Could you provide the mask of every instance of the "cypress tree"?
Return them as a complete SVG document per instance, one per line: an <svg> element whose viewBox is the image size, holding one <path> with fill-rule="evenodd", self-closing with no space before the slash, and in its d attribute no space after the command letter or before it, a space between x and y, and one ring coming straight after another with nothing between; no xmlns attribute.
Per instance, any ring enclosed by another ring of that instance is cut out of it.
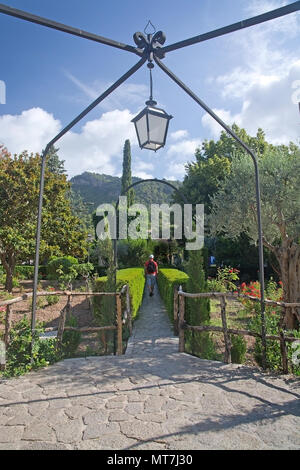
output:
<svg viewBox="0 0 300 470"><path fill-rule="evenodd" d="M126 194L125 191L132 183L131 164L131 150L130 141L127 139L125 142L123 150L123 170L121 182L121 195L127 195L128 205L128 207L132 205L134 201L134 190L130 189Z"/></svg>
<svg viewBox="0 0 300 470"><path fill-rule="evenodd" d="M203 253L202 250L191 250L189 253L189 257L186 268L186 271L189 277L186 287L187 292L194 293L207 292L207 284L205 276ZM210 323L210 303L209 299L203 298L186 298L186 310L185 315L188 324L197 326ZM209 332L186 332L186 349L191 353L206 359L211 359L214 352L213 342L212 341Z"/></svg>

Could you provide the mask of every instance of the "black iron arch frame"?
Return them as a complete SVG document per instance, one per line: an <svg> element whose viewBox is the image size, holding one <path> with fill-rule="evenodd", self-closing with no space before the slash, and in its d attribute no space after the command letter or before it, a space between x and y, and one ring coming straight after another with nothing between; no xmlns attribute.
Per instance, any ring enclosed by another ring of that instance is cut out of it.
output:
<svg viewBox="0 0 300 470"><path fill-rule="evenodd" d="M244 149L251 157L254 163L256 187L256 196L258 229L259 263L261 294L261 306L263 361L263 368L266 369L266 340L264 286L263 234L262 236L260 196L259 175L256 155L212 110L161 62L167 53L175 50L256 25L300 10L300 0L285 6L257 16L179 42L163 47L166 39L163 31L158 31L153 35L149 34L145 35L139 32L135 33L133 37L137 47L132 46L66 25L19 10L0 3L0 13L4 14L83 38L133 53L141 58L139 62L135 65L101 95L47 144L42 154L41 163L40 189L37 222L34 278L31 329L35 330L36 320L36 306L41 226L43 198L45 167L47 154L51 146L55 143L95 107L139 69L145 62L152 63L153 61L199 105L219 123Z"/></svg>
<svg viewBox="0 0 300 470"><path fill-rule="evenodd" d="M182 192L171 183L167 181L153 178L151 179L147 179L138 181L133 183L124 190L125 195L130 189L140 184L150 182L154 182L167 185L177 192L185 204L189 203L188 202L186 198ZM114 241L114 260L115 272L117 268L117 238L115 238ZM116 212L118 211L119 203L119 198L116 204ZM117 229L118 231L118 226Z"/></svg>

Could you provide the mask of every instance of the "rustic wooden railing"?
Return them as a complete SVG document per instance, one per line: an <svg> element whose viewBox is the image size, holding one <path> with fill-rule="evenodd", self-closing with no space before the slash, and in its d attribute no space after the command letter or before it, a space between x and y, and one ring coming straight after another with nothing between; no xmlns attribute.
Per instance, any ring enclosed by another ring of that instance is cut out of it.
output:
<svg viewBox="0 0 300 470"><path fill-rule="evenodd" d="M204 331L223 332L225 349L224 360L227 363L231 363L231 347L230 334L249 336L262 338L262 334L253 331L241 329L228 328L227 324L226 309L226 299L245 299L260 303L260 299L256 297L240 294L212 292L204 293L190 293L184 292L181 286L174 289L174 334L179 336L179 352L185 352L185 338L184 334L185 330L198 331ZM188 324L185 320L185 298L216 298L220 300L222 327L210 325L205 325L193 326ZM275 340L280 341L280 346L282 361L282 368L284 374L288 373L288 362L287 343L299 340L295 337L286 335L282 327L285 308L295 308L300 307L300 303L293 303L279 302L267 299L264 304L269 305L278 306L282 308L282 312L278 327L279 335L265 335L265 340Z"/></svg>
<svg viewBox="0 0 300 470"><path fill-rule="evenodd" d="M66 296L67 300L66 304L61 310L57 327L44 328L44 332L57 331L57 347L61 346L64 331L71 330L82 332L91 332L112 330L116 331L117 341L115 354L119 355L123 355L123 326L127 323L130 335L132 334L132 320L130 298L128 285L124 285L120 292L93 292L89 291L85 292L67 291L62 291L58 290L49 292L50 291L41 291L37 293L38 297L48 296L51 295ZM102 326L72 327L64 325L71 314L71 309L72 297L77 296L86 296L87 298L91 296L114 296L116 299L116 316L114 325ZM0 301L0 307L6 306L4 341L5 347L9 346L11 325L11 319L14 305L25 300L32 298L33 293L29 292L12 299ZM125 296L125 308L122 310L122 296Z"/></svg>

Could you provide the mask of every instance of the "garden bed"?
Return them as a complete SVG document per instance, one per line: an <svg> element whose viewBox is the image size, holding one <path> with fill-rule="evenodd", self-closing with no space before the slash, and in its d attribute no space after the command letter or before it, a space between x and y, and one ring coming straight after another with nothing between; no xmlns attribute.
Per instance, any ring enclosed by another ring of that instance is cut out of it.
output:
<svg viewBox="0 0 300 470"><path fill-rule="evenodd" d="M227 306L226 311L227 324L228 328L241 329L247 330L250 319L255 315L251 315L245 310L240 302L236 300L226 299ZM215 299L210 299L210 324L214 326L218 326L222 327L222 322L220 310L220 302ZM255 338L250 336L244 336L247 347L244 364L250 366L258 366L254 358L254 352ZM223 357L225 349L224 337L223 333L211 333L216 347L216 353Z"/></svg>

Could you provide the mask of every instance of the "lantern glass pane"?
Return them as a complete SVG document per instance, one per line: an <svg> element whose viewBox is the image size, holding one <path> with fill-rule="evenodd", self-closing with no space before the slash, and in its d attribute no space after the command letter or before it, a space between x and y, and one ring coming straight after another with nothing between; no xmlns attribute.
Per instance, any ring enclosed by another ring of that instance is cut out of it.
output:
<svg viewBox="0 0 300 470"><path fill-rule="evenodd" d="M168 119L164 118L162 113L162 117L154 115L149 113L148 120L149 118L149 139L151 142L155 142L161 144L163 144L165 139L166 129L168 123Z"/></svg>
<svg viewBox="0 0 300 470"><path fill-rule="evenodd" d="M139 120L135 122L137 133L139 137L140 141L140 145L142 145L146 142L148 141L147 124L147 119L145 113Z"/></svg>
<svg viewBox="0 0 300 470"><path fill-rule="evenodd" d="M150 142L150 143L145 144L143 147L143 148L156 151L160 148L161 148L162 145L160 144L158 144Z"/></svg>

